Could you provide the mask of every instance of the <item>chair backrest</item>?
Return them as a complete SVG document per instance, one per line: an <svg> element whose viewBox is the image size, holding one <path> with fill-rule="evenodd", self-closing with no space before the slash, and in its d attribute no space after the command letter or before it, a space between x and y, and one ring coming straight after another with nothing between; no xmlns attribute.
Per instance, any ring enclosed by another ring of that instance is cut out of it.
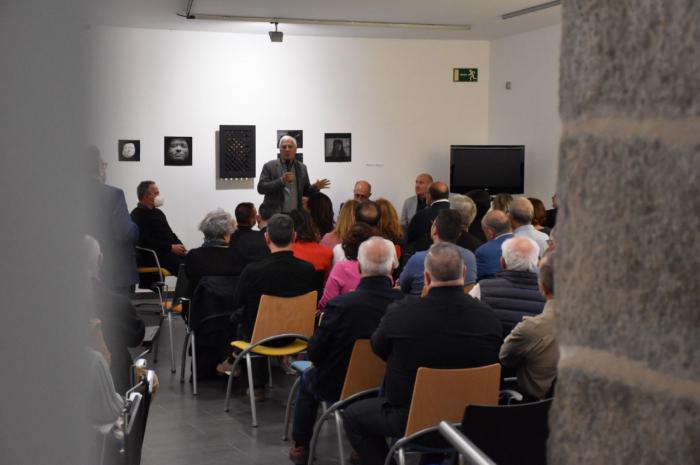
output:
<svg viewBox="0 0 700 465"><path fill-rule="evenodd" d="M548 414L553 399L548 399L530 403L498 406L470 405L465 408L462 423L462 433L496 463L524 465L541 465L546 464L546 444L549 433L548 424Z"/></svg>
<svg viewBox="0 0 700 465"><path fill-rule="evenodd" d="M385 373L386 363L373 352L370 343L370 339L359 339L355 341L339 400L343 400L359 392L369 389L375 388L380 386Z"/></svg>
<svg viewBox="0 0 700 465"><path fill-rule="evenodd" d="M418 431L438 425L441 420L454 423L461 420L465 405L475 404L490 405L497 405L498 401L500 378L500 364L495 364L482 367L459 369L434 369L422 367L418 369L406 428L405 437Z"/></svg>
<svg viewBox="0 0 700 465"><path fill-rule="evenodd" d="M299 334L310 338L313 332L316 307L317 292L313 291L306 294L294 297L280 297L265 295L261 296L255 324L250 342L254 343L271 336L282 334Z"/></svg>

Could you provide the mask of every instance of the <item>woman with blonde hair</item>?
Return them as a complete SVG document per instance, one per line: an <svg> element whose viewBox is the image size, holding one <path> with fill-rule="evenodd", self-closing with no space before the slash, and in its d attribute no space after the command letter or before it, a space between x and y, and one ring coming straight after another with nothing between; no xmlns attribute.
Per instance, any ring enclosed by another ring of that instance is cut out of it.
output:
<svg viewBox="0 0 700 465"><path fill-rule="evenodd" d="M339 213L335 228L330 232L324 235L320 243L323 246L332 250L336 245L341 243L347 232L355 222L355 210L358 204L359 203L352 199L344 202Z"/></svg>
<svg viewBox="0 0 700 465"><path fill-rule="evenodd" d="M375 201L380 211L380 218L378 228L381 236L393 242L396 246L398 258L401 258L401 243L403 239L403 232L398 214L395 208L391 202L384 198L380 198Z"/></svg>

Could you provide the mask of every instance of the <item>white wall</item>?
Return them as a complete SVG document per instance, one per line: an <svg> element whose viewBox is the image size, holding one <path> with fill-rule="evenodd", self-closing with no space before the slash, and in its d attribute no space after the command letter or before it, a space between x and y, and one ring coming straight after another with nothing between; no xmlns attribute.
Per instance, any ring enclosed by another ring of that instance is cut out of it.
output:
<svg viewBox="0 0 700 465"><path fill-rule="evenodd" d="M107 182L125 189L130 209L136 204L135 187L141 179L154 179L167 200L164 209L174 230L189 248L200 245L201 237L195 227L206 211L220 206L232 212L238 201L262 202L254 187L257 180L220 182L216 180L215 134L220 124L256 124L257 174L264 163L276 156L276 129L304 129L304 156L312 181L321 176L332 180L331 188L325 191L337 206L351 195L354 180L364 178L372 183L374 197L385 196L400 208L403 199L412 194L414 175L424 170L445 181L449 175L449 145L489 143L489 43L485 41L435 41L314 37L286 37L283 44L272 44L266 35L256 35L98 27L89 32L91 47L88 60L90 116L90 143L99 146L109 164ZM193 167L163 167L163 136L193 136ZM352 164L327 164L323 162L323 134L327 132L352 132ZM141 163L117 162L117 140L141 139ZM479 67L479 83L452 83L453 67ZM383 163L379 168L366 164Z"/></svg>
<svg viewBox="0 0 700 465"><path fill-rule="evenodd" d="M489 113L489 144L522 144L526 146L525 161L525 195L540 198L548 207L555 189L558 164L558 150L561 126L558 110L558 78L559 74L560 24L496 40L491 42ZM511 90L505 88L506 80L511 82Z"/></svg>

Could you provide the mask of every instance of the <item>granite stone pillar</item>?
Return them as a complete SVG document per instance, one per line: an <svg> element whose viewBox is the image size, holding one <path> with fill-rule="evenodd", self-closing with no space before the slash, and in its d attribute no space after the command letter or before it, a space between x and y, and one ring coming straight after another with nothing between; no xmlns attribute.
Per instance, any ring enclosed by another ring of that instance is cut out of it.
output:
<svg viewBox="0 0 700 465"><path fill-rule="evenodd" d="M557 194L559 199L557 278L557 332L561 348L558 384L550 421L549 464L700 464L700 0L564 0L560 76L560 112L563 123Z"/></svg>

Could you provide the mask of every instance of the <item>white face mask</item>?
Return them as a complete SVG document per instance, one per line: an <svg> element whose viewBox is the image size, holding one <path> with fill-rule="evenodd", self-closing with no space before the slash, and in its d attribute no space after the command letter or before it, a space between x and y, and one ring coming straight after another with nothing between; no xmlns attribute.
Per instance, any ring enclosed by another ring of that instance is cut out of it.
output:
<svg viewBox="0 0 700 465"><path fill-rule="evenodd" d="M157 208L163 206L164 202L164 197L161 195L159 195L154 198L154 206Z"/></svg>

